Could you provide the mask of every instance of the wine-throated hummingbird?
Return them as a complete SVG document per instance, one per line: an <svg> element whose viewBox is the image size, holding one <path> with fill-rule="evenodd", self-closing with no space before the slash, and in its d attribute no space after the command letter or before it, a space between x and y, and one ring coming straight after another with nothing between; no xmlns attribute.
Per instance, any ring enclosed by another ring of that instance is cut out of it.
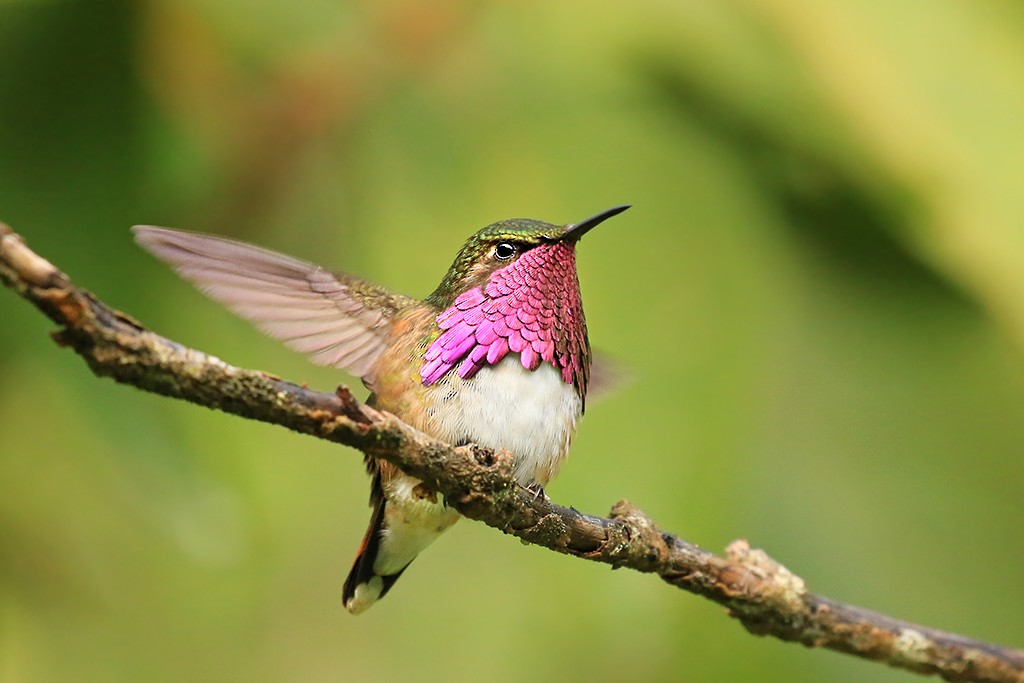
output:
<svg viewBox="0 0 1024 683"><path fill-rule="evenodd" d="M134 227L136 241L209 296L319 364L338 367L362 378L371 393L368 403L443 441L456 445L471 443L512 453L516 480L524 486L541 487L556 473L569 448L586 397L591 357L577 274L575 247L581 236L600 223L630 207L618 205L579 223L559 226L532 219L508 219L483 228L467 240L438 287L424 300L401 295L367 281L252 245L224 238L148 226ZM367 458L367 467L372 477L370 525L342 591L345 608L359 614L383 597L416 556L459 518L437 494L387 462Z"/></svg>

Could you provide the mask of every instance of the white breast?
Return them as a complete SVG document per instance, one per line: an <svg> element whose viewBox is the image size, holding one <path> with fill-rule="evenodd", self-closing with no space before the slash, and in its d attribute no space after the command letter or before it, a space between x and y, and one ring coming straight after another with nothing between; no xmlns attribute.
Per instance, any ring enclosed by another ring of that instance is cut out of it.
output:
<svg viewBox="0 0 1024 683"><path fill-rule="evenodd" d="M455 444L470 442L496 449L506 449L515 456L515 477L524 485L535 483L545 484L556 472L561 461L567 453L582 407L582 402L576 391L550 363L543 363L533 372L522 367L518 354L510 354L495 365L482 368L472 379L464 380L451 371L432 387L427 414L439 437Z"/></svg>

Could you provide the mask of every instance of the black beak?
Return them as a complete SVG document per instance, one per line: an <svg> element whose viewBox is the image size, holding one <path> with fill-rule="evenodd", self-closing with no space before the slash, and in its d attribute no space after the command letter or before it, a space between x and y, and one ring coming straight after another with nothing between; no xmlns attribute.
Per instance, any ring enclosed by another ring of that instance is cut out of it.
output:
<svg viewBox="0 0 1024 683"><path fill-rule="evenodd" d="M568 225L560 238L573 241L578 241L583 235L599 224L631 207L628 205L621 205L606 210L579 223Z"/></svg>

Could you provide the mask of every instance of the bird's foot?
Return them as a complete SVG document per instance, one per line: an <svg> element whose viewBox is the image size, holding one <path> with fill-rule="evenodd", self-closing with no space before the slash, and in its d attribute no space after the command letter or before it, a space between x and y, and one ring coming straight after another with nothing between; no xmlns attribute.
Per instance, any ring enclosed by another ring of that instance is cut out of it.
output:
<svg viewBox="0 0 1024 683"><path fill-rule="evenodd" d="M529 492L533 494L535 500L543 499L548 501L543 485L535 482L525 487Z"/></svg>

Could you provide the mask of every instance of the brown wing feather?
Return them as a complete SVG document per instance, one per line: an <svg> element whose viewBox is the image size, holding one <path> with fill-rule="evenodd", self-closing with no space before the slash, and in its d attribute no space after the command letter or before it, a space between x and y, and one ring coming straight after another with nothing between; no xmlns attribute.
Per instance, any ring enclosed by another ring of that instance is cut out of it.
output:
<svg viewBox="0 0 1024 683"><path fill-rule="evenodd" d="M355 277L329 272L316 265L259 247L225 238L149 226L135 226L133 230L137 242L156 257L168 263L185 279L240 316L256 324L262 331L310 357L315 363L342 368L357 376L366 377L386 344L387 325L397 311L413 303L413 299L399 295Z"/></svg>

